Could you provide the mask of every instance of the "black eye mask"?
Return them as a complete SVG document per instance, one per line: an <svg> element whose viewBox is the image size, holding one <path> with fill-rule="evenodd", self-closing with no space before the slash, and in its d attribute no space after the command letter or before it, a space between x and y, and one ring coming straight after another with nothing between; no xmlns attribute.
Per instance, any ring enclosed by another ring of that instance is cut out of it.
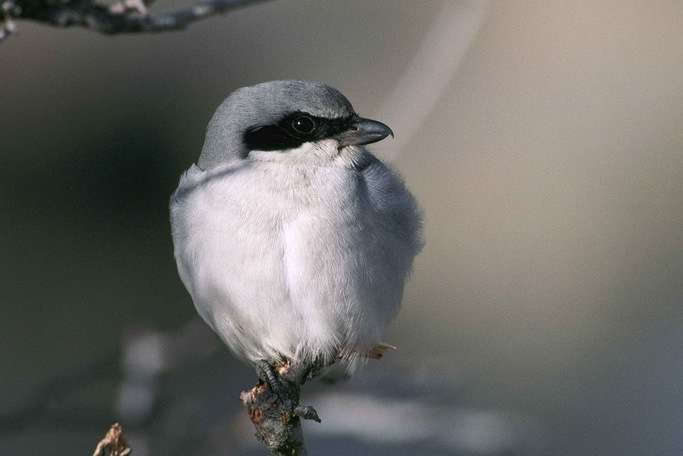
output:
<svg viewBox="0 0 683 456"><path fill-rule="evenodd" d="M248 128L243 137L243 141L249 151L255 150L268 151L293 149L299 147L302 143L317 141L334 137L350 128L357 116L353 115L341 118L332 119L313 116L303 112L294 112L285 116L275 124L267 125L258 125Z"/></svg>

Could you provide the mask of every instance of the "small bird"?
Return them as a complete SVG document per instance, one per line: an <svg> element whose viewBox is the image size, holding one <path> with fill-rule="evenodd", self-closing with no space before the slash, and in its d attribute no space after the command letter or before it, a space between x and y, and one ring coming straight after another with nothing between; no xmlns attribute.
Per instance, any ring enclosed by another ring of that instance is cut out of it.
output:
<svg viewBox="0 0 683 456"><path fill-rule="evenodd" d="M389 345L381 342L386 327L399 311L405 281L422 246L420 209L399 176L363 147L394 134L386 124L358 116L350 103L339 91L320 82L285 80L262 83L233 91L218 108L207 127L206 138L198 161L181 176L177 189L171 197L170 210L175 258L181 279L192 298L199 314L237 356L253 365L262 379L272 378L272 369L284 364L309 372L315 367L339 366L350 372L360 359L378 358Z"/></svg>

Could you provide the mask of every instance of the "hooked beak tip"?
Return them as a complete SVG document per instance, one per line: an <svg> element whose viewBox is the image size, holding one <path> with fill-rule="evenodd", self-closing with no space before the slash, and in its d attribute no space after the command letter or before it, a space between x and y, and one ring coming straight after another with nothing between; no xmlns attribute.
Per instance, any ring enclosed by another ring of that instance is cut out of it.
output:
<svg viewBox="0 0 683 456"><path fill-rule="evenodd" d="M389 136L395 138L393 130L384 123L370 119L362 118L358 117L350 129L340 134L338 138L341 147L352 145L364 145L374 143L382 140Z"/></svg>

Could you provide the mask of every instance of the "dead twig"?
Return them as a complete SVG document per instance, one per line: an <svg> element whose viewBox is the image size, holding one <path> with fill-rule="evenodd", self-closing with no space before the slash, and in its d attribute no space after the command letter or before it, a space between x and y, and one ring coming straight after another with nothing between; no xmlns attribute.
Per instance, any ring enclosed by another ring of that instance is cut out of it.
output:
<svg viewBox="0 0 683 456"><path fill-rule="evenodd" d="M99 442L94 451L92 456L129 456L132 452L123 434L123 429L119 423L113 423L103 439Z"/></svg>

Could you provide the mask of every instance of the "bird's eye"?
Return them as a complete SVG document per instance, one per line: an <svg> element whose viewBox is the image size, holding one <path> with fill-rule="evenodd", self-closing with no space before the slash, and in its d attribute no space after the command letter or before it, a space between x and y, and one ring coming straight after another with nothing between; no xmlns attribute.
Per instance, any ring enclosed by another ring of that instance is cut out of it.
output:
<svg viewBox="0 0 683 456"><path fill-rule="evenodd" d="M316 122L311 118L307 116L297 116L291 123L293 130L301 134L310 134L315 130L316 126Z"/></svg>

